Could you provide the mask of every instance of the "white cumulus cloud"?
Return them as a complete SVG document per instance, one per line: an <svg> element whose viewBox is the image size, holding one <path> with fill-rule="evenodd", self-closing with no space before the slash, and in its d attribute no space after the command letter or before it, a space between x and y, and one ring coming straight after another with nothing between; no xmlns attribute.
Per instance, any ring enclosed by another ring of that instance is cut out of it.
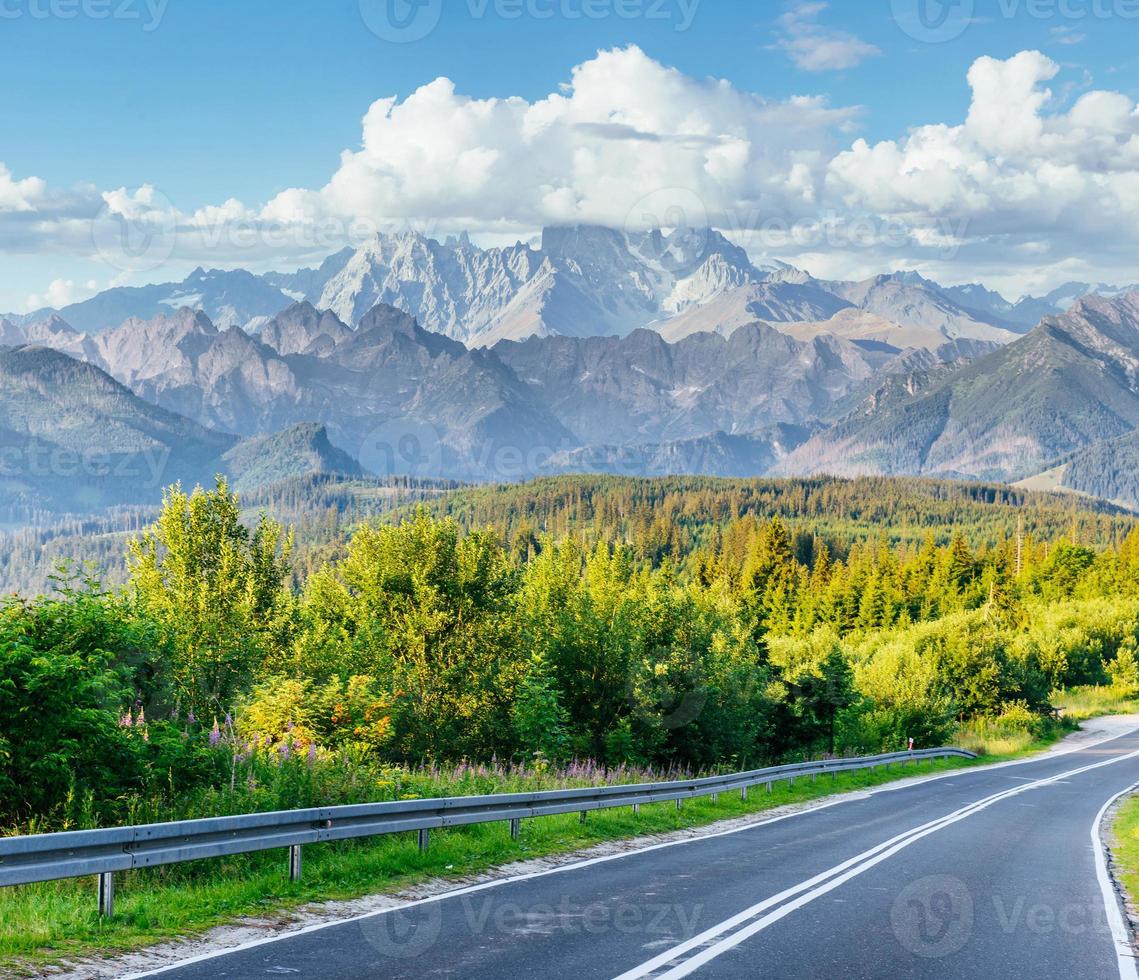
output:
<svg viewBox="0 0 1139 980"><path fill-rule="evenodd" d="M89 186L62 191L0 165L0 250L38 256L78 256L156 282L167 263L289 268L318 259L376 229L411 225L434 235L466 229L486 242L529 237L545 224L596 223L629 229L681 222L716 226L763 258L778 257L828 276L860 276L895 268L914 268L949 283L979 279L1011 292L1050 287L1066 279L1137 281L1139 272L1139 109L1128 95L1081 85L1078 97L1063 83L1061 66L1040 52L1027 50L1007 59L978 58L962 81L972 93L963 119L927 122L892 140L856 139L860 108L833 105L821 94L771 100L721 79L691 77L631 46L602 52L572 69L564 85L540 98L474 98L445 78L374 102L363 117L359 144L342 152L324 186L291 188L265 202L227 201L179 209L154 186L102 190ZM820 37L821 4L802 4L788 11L784 32ZM88 278L61 268L51 274L63 284Z"/></svg>
<svg viewBox="0 0 1139 980"><path fill-rule="evenodd" d="M0 212L29 212L35 210L35 205L46 193L46 182L39 178L33 177L16 180L4 163L0 161Z"/></svg>

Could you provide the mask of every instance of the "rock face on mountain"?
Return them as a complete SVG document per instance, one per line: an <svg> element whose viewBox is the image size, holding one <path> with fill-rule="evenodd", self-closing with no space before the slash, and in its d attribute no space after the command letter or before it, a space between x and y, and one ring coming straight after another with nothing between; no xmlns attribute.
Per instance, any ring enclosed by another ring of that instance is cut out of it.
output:
<svg viewBox="0 0 1139 980"><path fill-rule="evenodd" d="M236 327L252 330L288 306L296 297L269 283L262 277L241 269L229 271L199 269L181 282L132 287L115 287L100 293L88 300L67 306L58 311L60 316L79 332L94 333L116 327L131 318L150 319L185 307L204 312L219 328Z"/></svg>
<svg viewBox="0 0 1139 980"><path fill-rule="evenodd" d="M213 431L142 400L98 368L42 346L0 350L0 499L8 508L22 502L30 506L84 512L124 503L155 503L164 487L179 480L191 483L210 479L220 456L234 444L235 438Z"/></svg>
<svg viewBox="0 0 1139 980"><path fill-rule="evenodd" d="M91 360L95 348L90 338L80 333L56 314L50 313L43 316L29 318L18 323L5 319L0 319L0 346L18 347L27 345L44 346L67 353L80 359Z"/></svg>
<svg viewBox="0 0 1139 980"><path fill-rule="evenodd" d="M625 335L636 328L706 302L720 293L763 280L765 274L750 263L745 252L715 232L686 230L630 236L619 230L590 226L545 229L539 249L521 243L505 248L478 249L465 239L440 243L413 232L376 236L357 251L311 300L318 308L331 310L350 325L379 302L408 311L426 328L473 346L490 346L500 340L553 335L578 336Z"/></svg>
<svg viewBox="0 0 1139 980"><path fill-rule="evenodd" d="M405 312L380 304L364 316L355 329L305 303L297 303L264 325L257 337L238 329L218 330L203 313L187 310L148 321L133 320L93 338L90 359L143 398L211 427L247 437L267 436L303 422L325 425L330 441L374 472L505 480L532 474L550 454L592 447L657 445L700 438L717 432L746 437L780 423L807 425L873 378L884 357L827 334L800 341L758 322L739 329L729 338L703 332L670 345L655 331L640 329L625 337L539 337L473 350L443 335L424 330ZM751 460L775 458L786 450L736 446L737 459L746 447Z"/></svg>
<svg viewBox="0 0 1139 980"><path fill-rule="evenodd" d="M1066 314L1047 318L1023 339L907 392L888 384L831 429L821 433L777 465L779 473L821 473L934 474L989 479L1016 479L1037 473L1056 460L1099 441L1126 434L1139 426L1139 291L1118 298L1084 297Z"/></svg>
<svg viewBox="0 0 1139 980"><path fill-rule="evenodd" d="M979 319L956 304L920 276L901 274L877 276L860 282L828 284L834 293L862 310L904 327L929 329L940 333L946 340L971 339L1005 344L1016 339L1017 334L1005 328Z"/></svg>
<svg viewBox="0 0 1139 980"><path fill-rule="evenodd" d="M651 330L638 330L624 338L533 338L521 343L503 342L492 349L574 435L579 445L627 445L687 439L722 430L731 434L751 433L777 422L800 423L817 417L819 412L873 374L873 368L864 353L844 341L826 336L802 343L760 323L737 330L730 338L701 332L672 345Z"/></svg>
<svg viewBox="0 0 1139 980"><path fill-rule="evenodd" d="M259 340L282 356L294 354L317 356L326 356L332 353L337 346L350 338L352 331L331 311L320 312L306 301L291 306L266 324L259 332Z"/></svg>
<svg viewBox="0 0 1139 980"><path fill-rule="evenodd" d="M374 235L357 248L343 248L313 269L256 275L243 270L196 270L182 282L111 289L62 310L6 317L17 328L56 312L77 331L93 335L130 319L150 320L186 307L203 313L221 330L236 326L254 334L295 301L302 299L352 328L377 304L391 305L413 316L422 327L478 348L534 336L624 336L641 327L652 327L673 342L698 332L730 333L757 320L775 323L820 323L851 308L911 331L937 332L944 340L967 339L1006 344L1035 325L1042 316L1061 312L1083 294L1118 295L1116 287L1071 282L1042 298L1026 297L1014 303L979 284L943 287L909 270L858 282L822 281L784 264L756 266L744 250L714 230L693 228L635 233L595 225L545 228L539 243L480 249L466 235L440 242L413 231Z"/></svg>
<svg viewBox="0 0 1139 980"><path fill-rule="evenodd" d="M848 302L823 288L808 278L805 282L776 280L752 283L709 296L705 301L651 325L668 341L675 342L697 333L709 332L728 337L737 329L757 321L787 323L825 319L851 307Z"/></svg>
<svg viewBox="0 0 1139 980"><path fill-rule="evenodd" d="M146 400L220 430L248 436L278 430L297 420L291 412L281 411L282 404L303 404L307 397L291 367L276 352L237 326L219 330L204 313L185 308L169 315L160 315L147 322L133 317L116 329L96 334L94 362Z"/></svg>
<svg viewBox="0 0 1139 980"><path fill-rule="evenodd" d="M204 314L188 310L146 321L132 320L95 338L96 362L142 397L212 427L250 437L272 434L302 422L326 424L331 441L375 471L437 476L489 477L504 465L498 456L529 458L562 448L570 436L497 357L420 328L407 313L380 305L363 317L355 330L305 304L295 304L262 328L260 340L238 329L218 330Z"/></svg>

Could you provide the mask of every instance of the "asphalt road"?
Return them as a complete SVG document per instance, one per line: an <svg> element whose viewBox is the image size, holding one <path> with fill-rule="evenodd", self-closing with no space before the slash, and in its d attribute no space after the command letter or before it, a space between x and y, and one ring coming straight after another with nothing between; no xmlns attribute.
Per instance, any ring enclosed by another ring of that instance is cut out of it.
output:
<svg viewBox="0 0 1139 980"><path fill-rule="evenodd" d="M779 977L1096 978L1136 977L1135 965L1117 900L1106 877L1095 828L1107 803L1139 781L1138 731L1074 751L1015 765L965 771L885 790L851 795L817 809L724 834L646 849L528 877L456 891L402 909L324 926L149 974L175 980L285 976L309 980L450 977L508 980L515 978Z"/></svg>

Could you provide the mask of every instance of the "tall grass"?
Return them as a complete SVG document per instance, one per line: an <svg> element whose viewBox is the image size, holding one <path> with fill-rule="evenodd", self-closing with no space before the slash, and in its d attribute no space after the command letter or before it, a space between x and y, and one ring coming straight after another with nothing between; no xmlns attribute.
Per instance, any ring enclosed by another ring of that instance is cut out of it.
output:
<svg viewBox="0 0 1139 980"><path fill-rule="evenodd" d="M1139 713L1139 690L1132 687L1121 687L1116 685L1090 686L1076 687L1053 693L1053 703L1065 718L1075 722L1110 714L1124 714Z"/></svg>
<svg viewBox="0 0 1139 980"><path fill-rule="evenodd" d="M194 934L247 915L287 922L295 908L310 902L397 891L429 878L466 876L516 860L569 852L604 841L687 828L758 812L784 804L805 802L833 792L866 788L896 779L900 772L880 770L837 773L835 777L776 784L771 794L753 791L746 802L736 793L686 801L681 811L671 803L644 805L636 815L628 808L597 811L581 824L577 813L524 820L520 840L514 841L505 822L433 832L428 852L420 854L413 834L395 834L368 840L331 843L306 847L302 882L289 883L283 852L266 852L143 870L117 876L115 919L108 921L97 918L94 885L89 879L0 889L0 976L42 975L46 965L81 956L106 955ZM469 766L446 771L462 786L483 791L492 779L509 789L523 785L489 767ZM571 766L540 778L544 787L559 781L616 779L615 771L578 762L579 776L570 776ZM941 760L914 770L923 774L961 767L963 760ZM660 775L659 770L625 771L632 781Z"/></svg>

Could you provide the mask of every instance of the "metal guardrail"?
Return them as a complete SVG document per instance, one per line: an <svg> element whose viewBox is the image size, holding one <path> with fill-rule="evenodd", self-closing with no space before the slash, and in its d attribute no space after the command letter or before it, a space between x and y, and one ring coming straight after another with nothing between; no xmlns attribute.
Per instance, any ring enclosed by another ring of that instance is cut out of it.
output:
<svg viewBox="0 0 1139 980"><path fill-rule="evenodd" d="M106 829L0 838L0 887L97 875L100 915L113 915L114 873L277 848L289 848L289 879L300 880L303 845L413 831L418 832L421 851L427 849L430 830L507 820L516 839L523 819L578 811L583 822L591 810L630 806L637 812L642 804L674 801L679 810L683 800L739 790L744 800L752 786L765 785L770 793L774 782L843 772L953 757L975 759L976 754L958 748L939 748L855 758L822 760L686 780L473 797L444 797L252 814Z"/></svg>

